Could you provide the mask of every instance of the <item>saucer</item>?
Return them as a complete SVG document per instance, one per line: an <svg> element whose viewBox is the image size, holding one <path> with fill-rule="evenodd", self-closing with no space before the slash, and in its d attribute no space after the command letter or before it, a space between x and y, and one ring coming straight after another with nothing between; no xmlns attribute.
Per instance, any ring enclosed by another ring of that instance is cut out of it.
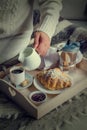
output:
<svg viewBox="0 0 87 130"><path fill-rule="evenodd" d="M16 89L20 89L21 90L27 88L31 86L33 81L33 76L26 72L25 75L25 79L29 80L29 82L26 86L22 87L21 85L15 85ZM5 76L4 80L5 80L10 83L12 84L9 77L11 76L8 75L6 76Z"/></svg>

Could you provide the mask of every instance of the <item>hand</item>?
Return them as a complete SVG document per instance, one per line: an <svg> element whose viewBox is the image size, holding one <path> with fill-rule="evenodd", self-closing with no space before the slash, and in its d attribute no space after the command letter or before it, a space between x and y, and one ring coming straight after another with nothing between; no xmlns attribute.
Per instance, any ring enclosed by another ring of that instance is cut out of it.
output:
<svg viewBox="0 0 87 130"><path fill-rule="evenodd" d="M45 56L50 46L50 39L48 35L46 33L38 31L39 32L35 32L34 37L34 47L37 52L42 56Z"/></svg>

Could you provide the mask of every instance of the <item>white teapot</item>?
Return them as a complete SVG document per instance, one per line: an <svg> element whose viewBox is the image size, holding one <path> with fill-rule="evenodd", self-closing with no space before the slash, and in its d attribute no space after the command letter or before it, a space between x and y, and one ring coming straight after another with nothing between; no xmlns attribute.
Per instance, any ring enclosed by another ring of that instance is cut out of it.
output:
<svg viewBox="0 0 87 130"><path fill-rule="evenodd" d="M20 53L18 59L22 64L23 65L25 69L30 70L34 70L38 68L41 62L41 60L40 55L36 52L34 48L30 47L27 47L26 49L21 52Z"/></svg>

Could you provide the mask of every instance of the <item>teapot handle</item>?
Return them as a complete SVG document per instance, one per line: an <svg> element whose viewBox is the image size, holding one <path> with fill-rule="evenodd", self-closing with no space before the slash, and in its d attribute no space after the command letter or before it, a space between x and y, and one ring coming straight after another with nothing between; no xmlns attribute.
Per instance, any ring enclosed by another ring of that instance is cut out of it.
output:
<svg viewBox="0 0 87 130"><path fill-rule="evenodd" d="M19 53L18 61L22 62L22 64L24 60L24 56L22 52Z"/></svg>

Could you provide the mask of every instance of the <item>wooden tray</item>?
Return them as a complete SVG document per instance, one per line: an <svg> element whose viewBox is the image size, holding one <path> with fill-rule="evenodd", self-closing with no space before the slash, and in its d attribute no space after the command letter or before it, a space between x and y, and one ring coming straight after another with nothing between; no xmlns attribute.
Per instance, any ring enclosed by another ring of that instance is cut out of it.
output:
<svg viewBox="0 0 87 130"><path fill-rule="evenodd" d="M37 119L41 118L43 116L54 109L55 108L62 104L74 96L78 93L82 91L83 89L87 88L87 60L83 58L81 62L78 64L77 65L76 69L71 73L70 74L70 75L73 79L73 83L72 87L69 88L64 91L60 94L47 94L48 97L46 102L43 103L39 105L36 105L31 102L28 97L29 93L35 90L37 90L34 86L33 84L31 87L24 89L20 91L18 90L12 85L3 79L0 79L0 90L3 92L10 98L18 104L27 111L30 115L31 116ZM39 71L31 71L33 72L28 72L31 73L33 75L37 75L35 74Z"/></svg>

